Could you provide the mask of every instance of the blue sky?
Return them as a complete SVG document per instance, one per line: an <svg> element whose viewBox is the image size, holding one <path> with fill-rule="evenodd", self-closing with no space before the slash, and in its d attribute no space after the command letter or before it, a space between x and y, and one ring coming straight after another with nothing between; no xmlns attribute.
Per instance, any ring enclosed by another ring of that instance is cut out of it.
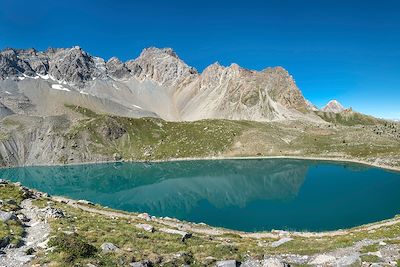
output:
<svg viewBox="0 0 400 267"><path fill-rule="evenodd" d="M244 67L259 70L269 66L283 66L291 73L305 96L320 107L331 99L337 99L345 105L365 113L388 118L400 118L400 0L356 0L309 0L239 1L233 0L175 1L75 0L42 1L0 0L0 48L8 47L45 49L49 47L66 47L78 45L90 53L107 59L113 55L125 60L137 57L142 49L149 46L172 47L184 61L200 70L216 61L226 66L234 62Z"/></svg>

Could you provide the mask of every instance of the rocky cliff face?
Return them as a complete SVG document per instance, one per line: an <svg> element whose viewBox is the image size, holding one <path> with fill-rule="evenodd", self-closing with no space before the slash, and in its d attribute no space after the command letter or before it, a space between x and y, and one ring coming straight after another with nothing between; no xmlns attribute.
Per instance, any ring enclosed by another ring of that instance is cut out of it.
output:
<svg viewBox="0 0 400 267"><path fill-rule="evenodd" d="M83 98L96 98L110 105L102 110L115 110L115 106L122 106L133 118L145 115L156 116L169 120L194 120L210 118L240 119L264 121L287 119L318 120L310 111L312 110L288 72L281 67L269 68L259 72L245 69L236 64L226 67L216 64L211 65L201 73L181 60L171 48L145 48L138 58L124 62L114 57L107 61L90 55L79 47L64 49L52 49L42 52L31 49L26 50L6 49L0 52L0 91L14 91L21 97L26 97L28 102L34 102L35 96L27 94L22 88L31 87L33 91L44 87L54 90L53 94L62 95L78 93ZM50 112L41 115L55 115ZM18 109L10 111L18 114ZM41 103L36 105L48 105L48 103ZM74 102L83 102L75 99ZM10 102L9 97L5 100Z"/></svg>

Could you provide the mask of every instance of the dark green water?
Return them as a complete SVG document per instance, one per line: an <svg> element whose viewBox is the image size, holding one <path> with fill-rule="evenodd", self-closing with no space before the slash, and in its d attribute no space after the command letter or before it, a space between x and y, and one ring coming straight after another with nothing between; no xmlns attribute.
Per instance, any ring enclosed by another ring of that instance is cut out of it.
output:
<svg viewBox="0 0 400 267"><path fill-rule="evenodd" d="M345 228L390 218L400 213L400 173L355 164L284 159L265 159L261 160L186 161L181 162L145 163L118 163L47 167L29 167L0 170L0 178L21 182L25 186L38 189L53 195L61 195L76 199L86 199L112 208L129 211L144 212L157 216L167 216L195 222L203 222L210 225L248 231L279 229L320 231Z"/></svg>

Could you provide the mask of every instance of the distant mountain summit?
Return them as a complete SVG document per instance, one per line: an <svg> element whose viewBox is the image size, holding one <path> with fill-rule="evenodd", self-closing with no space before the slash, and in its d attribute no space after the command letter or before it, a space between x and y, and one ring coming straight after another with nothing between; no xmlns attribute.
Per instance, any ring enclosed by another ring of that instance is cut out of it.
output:
<svg viewBox="0 0 400 267"><path fill-rule="evenodd" d="M322 109L322 111L327 112L339 113L344 111L346 109L336 100L330 100Z"/></svg>
<svg viewBox="0 0 400 267"><path fill-rule="evenodd" d="M134 117L153 116L168 120L185 121L214 118L263 121L282 120L303 120L320 121L319 117L314 114L316 107L306 100L288 72L280 66L257 71L245 69L236 64L226 67L216 63L209 66L201 73L181 60L172 48L145 48L136 59L123 62L114 56L107 61L99 57L92 56L77 46L71 48L49 49L45 51L38 51L34 49L4 49L0 54L0 104L7 108L7 112L34 115L47 115L62 114L64 104L70 104L84 106L98 112ZM326 109L338 111L341 106L330 104L331 108Z"/></svg>

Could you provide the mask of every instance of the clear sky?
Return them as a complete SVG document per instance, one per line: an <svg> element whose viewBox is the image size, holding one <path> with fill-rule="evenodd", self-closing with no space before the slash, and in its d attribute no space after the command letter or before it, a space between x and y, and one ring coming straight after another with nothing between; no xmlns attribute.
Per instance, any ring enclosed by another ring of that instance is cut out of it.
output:
<svg viewBox="0 0 400 267"><path fill-rule="evenodd" d="M172 47L183 60L200 71L216 60L226 66L234 62L246 68L260 70L269 66L283 66L291 73L305 96L319 107L331 99L337 99L345 105L365 113L388 118L400 118L400 0L306 0L242 1L230 0L176 1L78 0L0 0L0 47L28 48L33 47L40 50L50 47L67 47L78 45L90 53L107 59L114 55L123 60L135 58L145 46Z"/></svg>

